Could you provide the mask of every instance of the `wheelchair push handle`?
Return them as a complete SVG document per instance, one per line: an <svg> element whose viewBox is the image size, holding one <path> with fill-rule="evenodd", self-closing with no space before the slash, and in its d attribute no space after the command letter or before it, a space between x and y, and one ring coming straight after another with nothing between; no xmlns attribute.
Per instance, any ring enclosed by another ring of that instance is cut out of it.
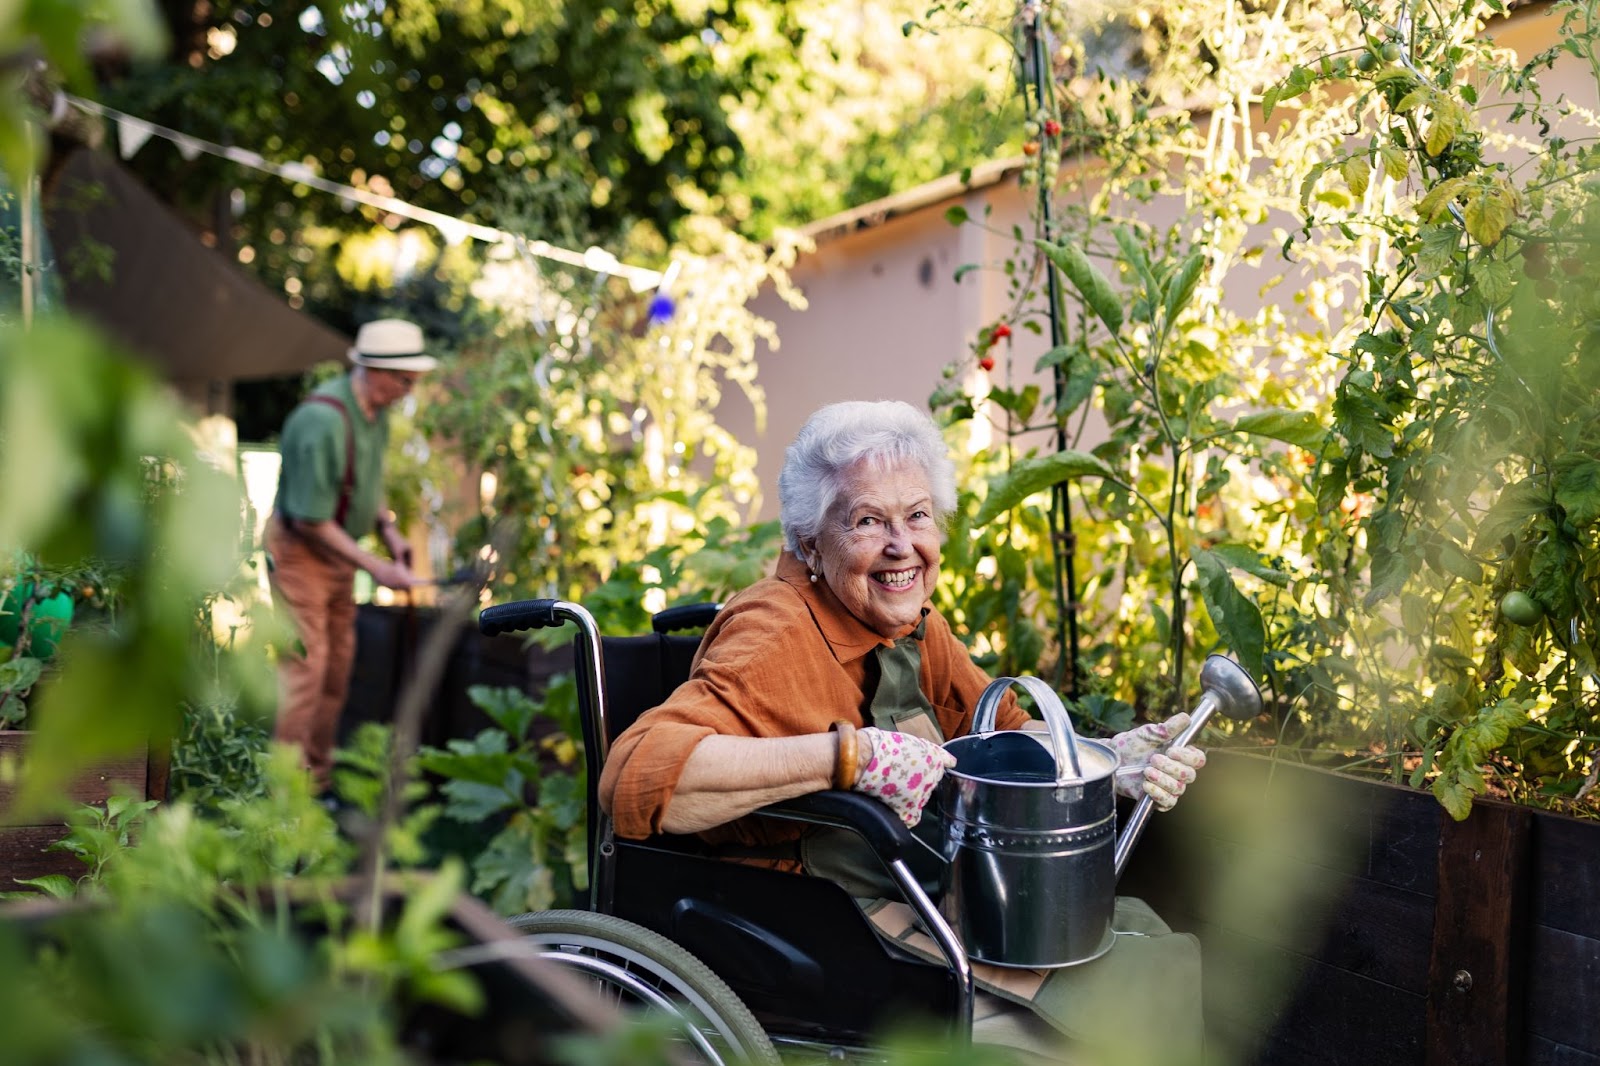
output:
<svg viewBox="0 0 1600 1066"><path fill-rule="evenodd" d="M569 621L579 622L588 615L581 606L556 599L532 599L490 606L480 613L478 621L480 632L486 636L494 636L532 629L558 627Z"/></svg>

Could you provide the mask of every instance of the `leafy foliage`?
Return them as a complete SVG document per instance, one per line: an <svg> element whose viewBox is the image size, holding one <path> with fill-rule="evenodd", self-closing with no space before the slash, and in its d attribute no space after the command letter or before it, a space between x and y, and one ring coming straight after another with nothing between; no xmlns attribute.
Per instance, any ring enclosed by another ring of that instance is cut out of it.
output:
<svg viewBox="0 0 1600 1066"><path fill-rule="evenodd" d="M470 858L473 892L483 894L499 913L510 914L570 904L572 894L588 885L585 822L587 795L574 679L565 673L552 679L541 700L535 701L516 689L475 686L468 690L470 699L499 726L481 731L475 738L451 740L444 749L426 748L417 758L423 770L443 777L444 816L467 825L488 824L497 828L482 849ZM546 719L541 736L531 736L536 719Z"/></svg>
<svg viewBox="0 0 1600 1066"><path fill-rule="evenodd" d="M1527 60L1496 49L1482 31L1504 9L1491 2L1418 12L1399 22L1379 4L1260 11L1225 2L1129 9L1164 47L1138 80L1084 73L1091 39L1058 4L1040 15L1057 37L1043 77L1025 24L1017 39L1040 206L1004 265L1012 301L932 399L952 424L997 442L973 455L974 492L952 534L952 559L1028 585L1003 623L978 582L955 582L949 600L978 648L1043 666L1081 652L1087 696L1166 704L1187 687L1188 652L1223 643L1272 688L1271 718L1249 727L1265 741L1385 766L1393 779L1431 786L1456 817L1485 790L1563 807L1592 794L1595 579L1592 405L1594 283L1582 255L1599 222L1586 186L1593 118L1542 91L1539 78L1564 56L1597 77L1594 4L1566 2L1558 47ZM1050 333L1051 346L1034 371L1050 375L1054 402L1040 397L1001 341L1015 328ZM1262 228L1288 215L1300 226L1278 234L1279 274L1269 273ZM1223 297L1244 287L1260 292L1265 309L1247 318ZM1205 137L1187 120L1194 105L1209 107ZM1242 105L1255 96L1270 121L1260 129ZM976 4L937 4L943 14L971 12ZM1078 650L1070 623L1096 636ZM987 225L960 210L951 224Z"/></svg>
<svg viewBox="0 0 1600 1066"><path fill-rule="evenodd" d="M1480 31L1503 8L1487 2L1430 12L1397 29L1363 5L1367 61L1299 76L1308 108L1325 86L1349 90L1359 135L1306 176L1301 239L1340 248L1361 264L1361 307L1344 332L1331 438L1317 480L1320 501L1363 493L1372 503L1359 528L1371 562L1364 585L1333 541L1323 546L1336 611L1383 612L1384 629L1351 632L1397 715L1390 751L1422 749L1411 779L1426 779L1453 816L1465 817L1471 797L1490 790L1558 805L1589 790L1582 764L1595 758L1583 739L1594 734L1595 582L1594 436L1594 273L1582 254L1600 225L1587 181L1593 120L1577 121L1564 101L1545 98L1539 79L1561 56L1578 57L1597 80L1595 5L1565 2L1559 44L1545 54L1522 60L1493 48ZM1488 149L1492 140L1520 146L1527 154L1504 158ZM1408 654L1377 654L1378 641Z"/></svg>

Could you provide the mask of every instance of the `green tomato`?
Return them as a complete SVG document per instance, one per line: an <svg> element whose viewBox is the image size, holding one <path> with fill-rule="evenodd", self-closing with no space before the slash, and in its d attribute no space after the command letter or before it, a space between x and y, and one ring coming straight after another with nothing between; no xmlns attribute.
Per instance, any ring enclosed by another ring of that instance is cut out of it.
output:
<svg viewBox="0 0 1600 1066"><path fill-rule="evenodd" d="M1356 64L1357 68L1364 72L1370 72L1376 69L1378 65L1378 57L1369 51L1364 51L1357 57Z"/></svg>
<svg viewBox="0 0 1600 1066"><path fill-rule="evenodd" d="M1385 62L1392 63L1398 62L1401 58L1403 54L1403 50L1399 44L1391 41L1384 44L1380 50L1380 56Z"/></svg>
<svg viewBox="0 0 1600 1066"><path fill-rule="evenodd" d="M1505 594L1500 603L1500 612L1508 621L1521 626L1532 626L1543 618L1544 612L1542 607L1532 596L1520 590L1514 590Z"/></svg>

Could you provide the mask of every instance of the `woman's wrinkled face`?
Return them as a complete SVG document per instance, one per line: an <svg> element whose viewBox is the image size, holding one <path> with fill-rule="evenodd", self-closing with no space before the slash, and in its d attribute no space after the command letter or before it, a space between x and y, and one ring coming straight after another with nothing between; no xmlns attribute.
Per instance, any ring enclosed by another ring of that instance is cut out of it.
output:
<svg viewBox="0 0 1600 1066"><path fill-rule="evenodd" d="M893 638L920 620L922 604L929 598L938 578L941 540L927 478L919 464L907 463L881 470L863 461L851 469L816 541L805 546L808 563L852 614L879 635Z"/></svg>

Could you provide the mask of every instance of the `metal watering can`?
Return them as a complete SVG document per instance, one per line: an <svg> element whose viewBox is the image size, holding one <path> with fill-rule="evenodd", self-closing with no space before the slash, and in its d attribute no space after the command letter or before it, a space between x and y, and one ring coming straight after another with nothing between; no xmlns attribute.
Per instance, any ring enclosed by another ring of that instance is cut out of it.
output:
<svg viewBox="0 0 1600 1066"><path fill-rule="evenodd" d="M1120 758L1108 742L1077 737L1065 708L1047 684L1034 677L1001 677L990 684L979 698L971 733L943 745L958 761L942 778L928 809L939 821L944 873L942 912L960 936L970 958L995 965L1034 968L1059 968L1089 961L1109 951L1115 939L1111 923L1117 881L1154 807L1150 797L1141 798L1119 836L1112 779ZM1169 746L1190 743L1215 710L1240 721L1260 714L1263 701L1252 679L1235 661L1215 654L1208 657L1199 676L1203 694L1186 729ZM1048 748L1041 733L994 729L1000 698L1012 684L1027 690L1049 729Z"/></svg>

